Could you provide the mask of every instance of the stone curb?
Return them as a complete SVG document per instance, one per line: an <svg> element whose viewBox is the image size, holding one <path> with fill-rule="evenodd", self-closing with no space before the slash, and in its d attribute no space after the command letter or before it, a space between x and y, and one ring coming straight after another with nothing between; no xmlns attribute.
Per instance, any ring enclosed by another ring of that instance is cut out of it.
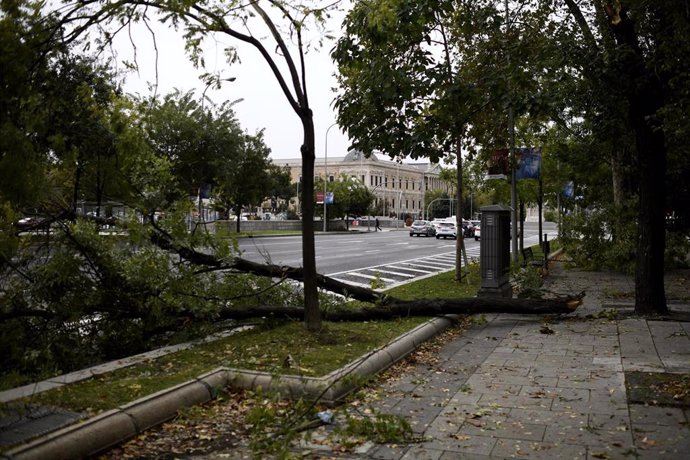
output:
<svg viewBox="0 0 690 460"><path fill-rule="evenodd" d="M290 398L319 398L322 403L333 405L361 386L367 378L381 372L410 354L424 342L451 326L460 315L448 315L432 319L377 349L324 377L316 378L293 376L278 376L267 373L225 368L220 368L200 376L195 379L145 397L120 407L45 435L0 455L4 460L37 459L63 460L88 457L134 437L146 430L173 418L179 409L206 402L214 398L218 390L228 385L240 389L270 389Z"/></svg>

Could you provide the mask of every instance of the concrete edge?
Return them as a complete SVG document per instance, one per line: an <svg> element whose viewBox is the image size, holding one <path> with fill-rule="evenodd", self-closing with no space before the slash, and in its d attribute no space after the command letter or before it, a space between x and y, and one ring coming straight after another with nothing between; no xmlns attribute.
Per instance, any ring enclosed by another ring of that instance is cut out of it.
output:
<svg viewBox="0 0 690 460"><path fill-rule="evenodd" d="M134 437L147 429L173 418L179 409L206 402L215 397L216 388L225 386L227 382L227 375L224 369L218 369L197 378L147 396L120 407L57 430L4 453L4 457L10 459L53 459L58 460L88 457Z"/></svg>
<svg viewBox="0 0 690 460"><path fill-rule="evenodd" d="M460 315L447 315L434 318L405 333L383 346L323 377L280 376L263 372L226 368L218 368L194 379L144 397L120 407L55 431L3 453L0 457L13 460L38 459L62 460L88 457L134 437L146 430L173 418L179 409L206 402L215 398L218 389L228 386L241 389L254 390L259 389L277 391L289 399L318 398L326 405L334 405L365 383L367 378L383 371L413 352L424 342L451 326Z"/></svg>

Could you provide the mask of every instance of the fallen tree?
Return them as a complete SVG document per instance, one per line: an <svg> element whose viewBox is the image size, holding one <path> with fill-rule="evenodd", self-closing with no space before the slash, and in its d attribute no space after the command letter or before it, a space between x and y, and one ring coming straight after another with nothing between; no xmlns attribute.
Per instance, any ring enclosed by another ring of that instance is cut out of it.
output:
<svg viewBox="0 0 690 460"><path fill-rule="evenodd" d="M386 304L350 310L343 310L323 312L324 321L354 321L381 320L411 316L435 316L449 314L505 313L522 314L565 314L573 312L582 302L583 293L576 295L552 299L523 299L479 297L456 299L424 299L408 301L385 296ZM235 309L222 311L220 316L224 319L244 319L260 317L272 317L298 319L302 319L304 309L270 306L265 306L246 309Z"/></svg>
<svg viewBox="0 0 690 460"><path fill-rule="evenodd" d="M346 310L322 312L323 319L333 321L359 321L375 319L386 319L404 316L431 316L449 314L504 313L529 314L564 314L573 312L582 302L584 292L577 295L547 299L532 299L489 297L481 297L457 299L423 299L410 301L399 299L365 287L351 285L317 273L317 287L343 296L347 298L375 304L375 306L354 310ZM213 270L234 270L259 276L304 281L305 274L301 268L271 264L261 264L237 257L230 263L224 263L213 256L187 247L178 247L162 233L154 233L151 241L163 249L173 251L190 262L208 267ZM304 311L300 308L288 308L276 306L265 306L246 309L229 309L221 311L220 316L224 319L243 319L268 316L303 319Z"/></svg>
<svg viewBox="0 0 690 460"><path fill-rule="evenodd" d="M584 292L577 295L545 299L504 298L484 297L445 299L426 299L404 300L361 286L354 286L317 273L316 284L318 288L340 295L348 299L369 303L374 305L356 309L339 309L322 312L323 318L330 321L361 321L411 316L431 316L451 314L503 313L528 314L567 314L575 310L582 302ZM263 264L236 257L229 261L178 243L164 230L152 221L151 243L163 250L174 253L186 262L199 267L198 274L214 271L244 273L281 280L305 281L305 274L302 268L267 263ZM270 305L247 308L222 308L213 314L219 320L238 320L263 317L286 318L304 320L304 308ZM46 320L62 318L63 312L32 308L25 305L17 305L11 309L0 314L0 321L23 317L27 318L34 317ZM209 319L205 313L183 309L166 313L171 317L191 319ZM120 318L137 318L141 313L127 308L119 313ZM123 226L122 222L92 216L97 223ZM126 280L118 276L117 281L121 289L128 289ZM97 254L89 254L89 260L98 260ZM79 247L85 253L89 253L88 248ZM89 314L99 314L98 310Z"/></svg>

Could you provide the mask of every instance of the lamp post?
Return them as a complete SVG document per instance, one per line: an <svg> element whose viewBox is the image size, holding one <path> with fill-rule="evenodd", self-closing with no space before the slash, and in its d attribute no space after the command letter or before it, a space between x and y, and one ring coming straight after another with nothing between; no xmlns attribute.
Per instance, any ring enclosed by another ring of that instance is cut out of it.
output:
<svg viewBox="0 0 690 460"><path fill-rule="evenodd" d="M517 196L516 179L515 146L515 133L514 110L512 100L511 75L509 75L508 81L508 94L510 98L508 108L509 139L510 141L510 171L511 176L510 180L511 186L511 226L512 262L518 262L517 220ZM508 0L505 0L505 14L506 36L509 35L510 26L509 7ZM510 54L507 54L508 73L512 74Z"/></svg>
<svg viewBox="0 0 690 460"><path fill-rule="evenodd" d="M437 201L449 201L452 203L454 199L452 198L437 198L433 200L432 200L427 207L427 211L426 220L430 220L430 209L433 203L434 203Z"/></svg>
<svg viewBox="0 0 690 460"><path fill-rule="evenodd" d="M401 159L398 157L396 157L397 167L397 177L396 177L398 188L401 189L400 174L400 167ZM397 208L396 211L396 219L397 221L400 216L401 205L400 201L402 197L402 190L401 190Z"/></svg>
<svg viewBox="0 0 690 460"><path fill-rule="evenodd" d="M299 187L299 179L298 182L296 184L296 193L297 191L296 200L296 207L295 211L298 216L300 214L299 210L300 206Z"/></svg>
<svg viewBox="0 0 690 460"><path fill-rule="evenodd" d="M337 123L334 123L327 128L325 136L325 153L324 170L325 174L324 181L324 191L323 204L324 208L323 219L323 228L324 234L327 230L327 186L328 178L327 163L328 141L328 135L331 128L337 125Z"/></svg>

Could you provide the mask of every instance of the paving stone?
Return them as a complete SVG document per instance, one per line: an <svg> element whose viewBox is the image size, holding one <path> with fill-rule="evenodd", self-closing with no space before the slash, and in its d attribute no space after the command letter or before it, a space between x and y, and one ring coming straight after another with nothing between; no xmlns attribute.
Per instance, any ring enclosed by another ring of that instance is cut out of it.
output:
<svg viewBox="0 0 690 460"><path fill-rule="evenodd" d="M366 457L373 459L388 460L397 460L403 458L406 453L410 448L409 446L405 445L380 445L371 450Z"/></svg>
<svg viewBox="0 0 690 460"><path fill-rule="evenodd" d="M408 450L401 458L401 460L440 460L444 453L444 451L416 446L417 445L412 445Z"/></svg>
<svg viewBox="0 0 690 460"><path fill-rule="evenodd" d="M510 417L505 420L492 422L472 419L466 421L457 434L462 434L488 436L503 439L514 439L536 441L542 441L547 425L530 423L519 420Z"/></svg>
<svg viewBox="0 0 690 460"><path fill-rule="evenodd" d="M635 446L641 454L642 458L653 458L657 457L675 459L686 458L690 452L690 431L687 426L667 426L655 424L645 424L637 423L633 425L634 440Z"/></svg>
<svg viewBox="0 0 690 460"><path fill-rule="evenodd" d="M468 454L490 455L493 448L497 441L497 439L485 436L467 435L460 433L444 438L440 438L422 443L422 447L438 450L442 450L462 455L463 457Z"/></svg>
<svg viewBox="0 0 690 460"><path fill-rule="evenodd" d="M688 426L688 420L684 411L678 408L664 407L635 404L631 404L629 409L630 413L631 421L634 425L638 424L651 425L672 426L677 427Z"/></svg>
<svg viewBox="0 0 690 460"><path fill-rule="evenodd" d="M492 458L544 459L549 460L556 458L579 459L586 459L587 451L586 446L570 445L558 442L547 442L500 439L496 444L491 454Z"/></svg>

